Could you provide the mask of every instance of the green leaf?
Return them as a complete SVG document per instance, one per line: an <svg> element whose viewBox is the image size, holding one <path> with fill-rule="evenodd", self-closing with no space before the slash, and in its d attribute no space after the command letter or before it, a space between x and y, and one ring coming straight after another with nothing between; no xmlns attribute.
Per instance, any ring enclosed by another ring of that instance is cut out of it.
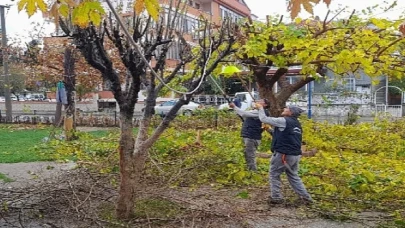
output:
<svg viewBox="0 0 405 228"><path fill-rule="evenodd" d="M244 199L248 199L249 198L249 194L246 190L242 190L244 191L239 192L237 196L240 198Z"/></svg>
<svg viewBox="0 0 405 228"><path fill-rule="evenodd" d="M233 65L228 66L224 67L221 73L225 75L233 75L237 73L239 73L242 71L240 70L239 69L239 68Z"/></svg>
<svg viewBox="0 0 405 228"><path fill-rule="evenodd" d="M60 6L59 10L60 14L64 17L68 17L69 12L69 8L68 5L64 4Z"/></svg>

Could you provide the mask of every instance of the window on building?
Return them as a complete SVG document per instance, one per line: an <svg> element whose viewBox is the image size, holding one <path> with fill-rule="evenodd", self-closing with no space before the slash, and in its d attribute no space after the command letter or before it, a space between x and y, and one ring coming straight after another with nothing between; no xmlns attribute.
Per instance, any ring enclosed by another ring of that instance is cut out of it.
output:
<svg viewBox="0 0 405 228"><path fill-rule="evenodd" d="M229 19L235 22L237 22L243 18L244 17L235 12L225 7L221 6L220 7L220 11L222 20L223 19Z"/></svg>
<svg viewBox="0 0 405 228"><path fill-rule="evenodd" d="M195 7L196 9L200 9L201 7L202 6L198 3L195 3Z"/></svg>
<svg viewBox="0 0 405 228"><path fill-rule="evenodd" d="M174 42L172 42L168 50L167 55L167 59L173 59L177 60L180 59L180 43L176 41Z"/></svg>
<svg viewBox="0 0 405 228"><path fill-rule="evenodd" d="M286 78L289 83L292 84L294 83L292 82L296 80L293 79L297 77L295 77L287 76Z"/></svg>
<svg viewBox="0 0 405 228"><path fill-rule="evenodd" d="M183 32L190 34L194 33L198 26L198 20L194 18L187 16L183 16L182 20L181 21Z"/></svg>
<svg viewBox="0 0 405 228"><path fill-rule="evenodd" d="M354 78L344 78L343 81L344 79L343 85L345 90L350 91L356 91L356 79Z"/></svg>

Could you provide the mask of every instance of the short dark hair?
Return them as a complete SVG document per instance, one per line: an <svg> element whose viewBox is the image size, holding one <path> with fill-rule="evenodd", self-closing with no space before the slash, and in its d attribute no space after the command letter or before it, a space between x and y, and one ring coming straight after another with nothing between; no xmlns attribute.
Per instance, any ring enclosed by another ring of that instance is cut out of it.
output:
<svg viewBox="0 0 405 228"><path fill-rule="evenodd" d="M264 98L263 100L265 104L265 107L269 107L270 106L270 102L266 99Z"/></svg>

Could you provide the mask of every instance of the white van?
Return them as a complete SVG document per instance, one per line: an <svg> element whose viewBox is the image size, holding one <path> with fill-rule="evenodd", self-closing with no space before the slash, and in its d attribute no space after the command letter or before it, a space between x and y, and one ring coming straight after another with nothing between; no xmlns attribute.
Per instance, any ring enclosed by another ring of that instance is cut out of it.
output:
<svg viewBox="0 0 405 228"><path fill-rule="evenodd" d="M43 101L45 98L46 97L42 94L27 94L26 97L27 100L34 101Z"/></svg>
<svg viewBox="0 0 405 228"><path fill-rule="evenodd" d="M246 110L249 108L251 108L254 101L255 100L259 100L260 98L259 93L257 92L250 92L252 93L246 92L239 92L235 93L235 98L238 98L241 102L241 110ZM221 105L220 105L218 109L230 109L228 103L226 103ZM252 97L253 95L253 99Z"/></svg>

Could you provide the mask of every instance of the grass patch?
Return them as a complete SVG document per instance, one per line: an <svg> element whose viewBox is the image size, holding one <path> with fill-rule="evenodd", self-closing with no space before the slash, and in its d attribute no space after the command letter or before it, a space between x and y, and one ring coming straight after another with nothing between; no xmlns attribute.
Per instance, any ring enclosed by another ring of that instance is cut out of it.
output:
<svg viewBox="0 0 405 228"><path fill-rule="evenodd" d="M90 131L86 133L88 133L94 137L98 138L105 137L111 132L113 131L111 130L99 130L95 131Z"/></svg>
<svg viewBox="0 0 405 228"><path fill-rule="evenodd" d="M6 176L5 174L1 173L0 174L0 180L4 182L5 183L9 183L14 181L14 180Z"/></svg>
<svg viewBox="0 0 405 228"><path fill-rule="evenodd" d="M50 158L42 155L30 149L40 143L41 143L42 139L49 136L49 129L14 129L0 128L0 163L9 163L26 162L41 161L50 160Z"/></svg>
<svg viewBox="0 0 405 228"><path fill-rule="evenodd" d="M44 161L48 161L55 160L51 153L46 153L37 147L42 144L44 138L49 137L52 128L46 127L41 127L37 125L28 126L22 125L0 125L0 163L10 163L27 162ZM105 137L112 131L93 131L87 133L95 138L100 138ZM60 129L57 129L56 135L60 135Z"/></svg>

